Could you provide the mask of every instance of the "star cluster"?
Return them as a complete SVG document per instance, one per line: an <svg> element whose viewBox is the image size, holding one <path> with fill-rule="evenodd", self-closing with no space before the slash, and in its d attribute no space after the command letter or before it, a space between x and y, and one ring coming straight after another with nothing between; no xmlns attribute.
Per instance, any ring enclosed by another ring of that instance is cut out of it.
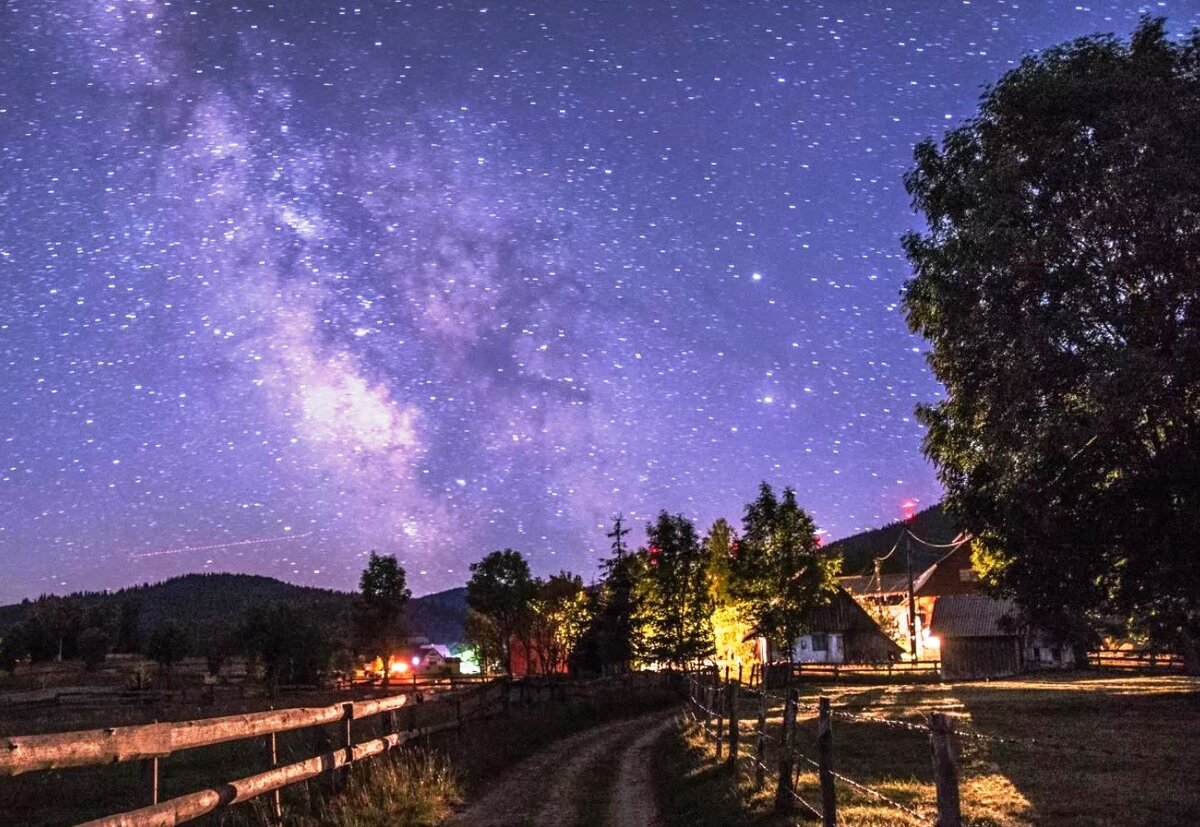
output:
<svg viewBox="0 0 1200 827"><path fill-rule="evenodd" d="M0 11L0 205L0 275L7 292L0 309L0 598L127 584L193 570L241 570L349 588L369 549L398 554L417 593L462 584L468 563L503 545L524 550L540 574L566 568L592 576L611 514L645 520L662 507L708 522L738 516L760 480L791 486L832 537L895 519L902 499L936 502L940 488L922 455L913 406L940 394L897 307L907 270L898 237L916 224L901 183L914 145L971 115L981 89L1030 51L1097 30L1128 34L1142 13L1167 15L1173 32L1200 25L1200 10L1186 3L961 2L410 2L310 0L9 0Z"/></svg>

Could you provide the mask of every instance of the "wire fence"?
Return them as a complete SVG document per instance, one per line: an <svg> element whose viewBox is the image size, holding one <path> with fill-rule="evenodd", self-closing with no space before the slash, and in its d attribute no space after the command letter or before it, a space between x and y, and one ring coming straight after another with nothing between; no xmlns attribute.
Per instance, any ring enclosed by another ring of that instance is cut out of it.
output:
<svg viewBox="0 0 1200 827"><path fill-rule="evenodd" d="M961 739L1007 747L1072 753L1082 755L1092 755L1098 758L1111 759L1115 758L1140 760L1174 766L1190 765L1190 759L1185 761L1178 756L1165 753L1148 753L1129 749L1124 746L1119 750L1095 744L1068 743L1050 738L1019 737L988 734L963 725L961 719L955 720L954 734ZM920 723L873 714L864 714L834 707L830 712L836 719L848 722L871 724L925 735L929 733L930 717L938 711L930 711ZM763 695L781 704L787 699L782 695L765 690L747 688L742 690ZM797 703L797 709L818 713L818 705Z"/></svg>
<svg viewBox="0 0 1200 827"><path fill-rule="evenodd" d="M733 765L742 760L748 761L761 786L772 771L764 760L766 742L773 743L780 758L775 803L776 811L789 812L797 805L829 825L836 824L836 784L843 785L918 824L938 824L949 827L962 824L958 810L957 767L950 767L948 772L939 771L935 760L935 771L939 788L937 818L899 801L880 790L833 769L830 721L837 716L845 720L868 720L872 723L901 724L903 729L918 731L936 740L939 736L938 728L874 717L861 716L841 710L836 715L825 697L816 705L801 702L794 688L785 696L757 687L721 682L709 674L688 677L689 713L707 739L713 739L718 760L721 756L722 728L728 718L725 738L730 746L726 761ZM818 751L822 759L817 761L795 746L797 713L802 711L818 713ZM759 720L744 728L735 701L738 691L759 700ZM816 769L822 804L819 808L799 791L802 772L807 766ZM783 719L777 734L767 731L766 710L773 701L784 705ZM759 739L753 755L739 755L736 745L743 735ZM953 784L953 796L943 796L941 784ZM953 800L953 811L943 807L943 799ZM945 748L941 753L953 761L954 751ZM729 737L736 727L738 739ZM941 733L948 739L949 729Z"/></svg>
<svg viewBox="0 0 1200 827"><path fill-rule="evenodd" d="M1194 770L1193 759L1183 755L1139 751L1121 743L1118 747L1109 747L1094 737L1071 743L1051 738L991 734L967 725L953 713L941 710L921 711L916 720L893 717L878 707L833 708L830 698L821 697L818 704L802 701L795 686L784 692L768 690L760 682L748 684L721 679L713 670L687 676L691 715L715 746L716 756L732 765L745 760L762 784L767 775L776 775L765 760L765 744L772 744L772 753L782 758L776 781L776 809L788 799L831 825L836 823L825 810L837 799L832 787L840 785L915 822L951 827L960 824L958 746L979 745L1067 754L1113 763L1132 760L1152 763L1155 769ZM932 745L936 802L909 803L842 772L832 769L832 738L825 742L832 720L919 735ZM811 724L814 715L818 726L818 759L813 758L794 745L798 715ZM822 808L815 805L797 791L802 768L815 769L822 792ZM740 694L743 700L757 700L759 720L742 720L735 700ZM782 723L772 723L773 732L767 731L767 709L774 710L776 722L780 706L783 710ZM749 755L738 754L738 743L756 742ZM729 746L729 754L722 759L723 739ZM822 750L829 747L828 761Z"/></svg>

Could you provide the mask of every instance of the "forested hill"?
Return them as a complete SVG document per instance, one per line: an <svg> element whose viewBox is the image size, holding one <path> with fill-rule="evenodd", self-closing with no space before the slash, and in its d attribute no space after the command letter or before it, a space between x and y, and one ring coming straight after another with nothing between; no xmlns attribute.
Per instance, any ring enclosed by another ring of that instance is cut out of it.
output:
<svg viewBox="0 0 1200 827"><path fill-rule="evenodd" d="M337 637L347 634L350 627L353 594L298 585L263 576L228 573L183 575L160 582L108 592L79 593L70 596L83 605L117 613L124 602L133 601L139 605L140 628L145 631L168 619L175 620L200 632L237 623L249 608L284 602L307 609L316 618L320 618ZM438 643L461 642L466 613L465 587L411 599L408 608L408 627L413 634L421 634ZM0 607L0 629L8 628L21 620L28 606L28 602Z"/></svg>
<svg viewBox="0 0 1200 827"><path fill-rule="evenodd" d="M888 525L835 541L826 547L827 552L841 555L843 559L842 573L846 575L869 574L873 569L873 559L886 555L896 544L902 533L902 521L897 521ZM918 513L908 526L912 533L931 543L948 544L959 533L959 529L939 504ZM932 549L915 542L912 547L914 568L920 570L935 562L945 554L945 550ZM903 571L905 567L904 548L902 544L897 552L882 564L882 570L886 573Z"/></svg>

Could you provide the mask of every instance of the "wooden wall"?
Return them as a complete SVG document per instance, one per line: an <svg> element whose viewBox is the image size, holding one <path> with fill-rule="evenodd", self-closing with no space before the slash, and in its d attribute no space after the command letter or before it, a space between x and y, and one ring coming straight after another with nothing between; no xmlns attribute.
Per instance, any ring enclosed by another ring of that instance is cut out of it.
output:
<svg viewBox="0 0 1200 827"><path fill-rule="evenodd" d="M1021 669L1021 657L1020 638L1015 636L997 637L942 638L941 643L942 676L947 679L970 679L999 677L1017 674Z"/></svg>

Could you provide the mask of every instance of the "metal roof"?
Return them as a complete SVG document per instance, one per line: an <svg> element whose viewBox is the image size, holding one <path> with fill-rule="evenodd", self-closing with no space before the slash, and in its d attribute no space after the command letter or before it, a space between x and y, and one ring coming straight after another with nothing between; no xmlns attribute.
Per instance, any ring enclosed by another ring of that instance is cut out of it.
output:
<svg viewBox="0 0 1200 827"><path fill-rule="evenodd" d="M1018 611L1013 601L992 598L980 595L945 595L936 600L930 625L930 633L942 638L983 637L1010 637L1019 634Z"/></svg>

